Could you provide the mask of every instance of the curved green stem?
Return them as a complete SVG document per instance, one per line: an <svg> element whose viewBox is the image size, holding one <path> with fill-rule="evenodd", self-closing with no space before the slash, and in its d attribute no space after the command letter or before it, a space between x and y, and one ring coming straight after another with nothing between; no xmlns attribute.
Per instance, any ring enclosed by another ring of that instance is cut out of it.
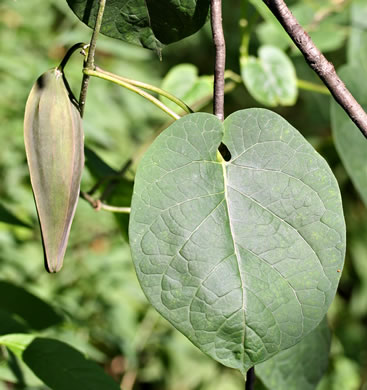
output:
<svg viewBox="0 0 367 390"><path fill-rule="evenodd" d="M188 113L193 113L194 111L186 104L180 99L166 91L158 87L142 82L135 80L130 79L120 76L114 74L106 71L96 66L95 70L106 75L111 76L124 82L126 82L134 86L145 89L158 94L165 97L173 102L181 108Z"/></svg>
<svg viewBox="0 0 367 390"><path fill-rule="evenodd" d="M107 74L103 72L86 68L83 73L88 76L92 76L100 78L105 80L110 81L142 96L154 104L169 115L176 120L180 119L180 116L170 109L155 97L139 88L127 82L122 80L122 79L110 74Z"/></svg>
<svg viewBox="0 0 367 390"><path fill-rule="evenodd" d="M331 95L329 89L322 85L313 83L308 81L304 80L297 79L297 84L298 88L305 90L319 93L327 95Z"/></svg>

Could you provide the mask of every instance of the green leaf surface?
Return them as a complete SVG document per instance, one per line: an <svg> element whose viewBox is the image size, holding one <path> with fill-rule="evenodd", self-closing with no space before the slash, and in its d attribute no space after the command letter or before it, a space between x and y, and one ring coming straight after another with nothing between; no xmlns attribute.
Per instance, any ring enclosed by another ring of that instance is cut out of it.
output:
<svg viewBox="0 0 367 390"><path fill-rule="evenodd" d="M351 5L351 9L350 18L351 26L348 45L347 46L347 52L348 64L357 66L361 66L367 73L367 3L363 0L355 0Z"/></svg>
<svg viewBox="0 0 367 390"><path fill-rule="evenodd" d="M28 326L36 330L41 330L60 323L63 319L51 306L39 298L20 287L5 281L0 281L0 309L12 316L20 317Z"/></svg>
<svg viewBox="0 0 367 390"><path fill-rule="evenodd" d="M20 219L0 203L0 222L16 226L18 226L30 228L30 225Z"/></svg>
<svg viewBox="0 0 367 390"><path fill-rule="evenodd" d="M338 153L355 187L358 191L366 206L367 204L367 141L356 126L351 120L340 106L332 98L331 105L331 120L333 136ZM360 67L348 65L342 67L338 72L339 75L358 102L367 110L367 84L366 80L367 76L367 72Z"/></svg>
<svg viewBox="0 0 367 390"><path fill-rule="evenodd" d="M300 342L294 346L284 351L279 352L276 356L256 366L255 370L256 374L269 389L274 390L294 389L301 390L314 390L327 369L328 363L328 358L331 341L331 335L326 318L317 327Z"/></svg>
<svg viewBox="0 0 367 390"><path fill-rule="evenodd" d="M241 58L241 74L246 87L251 95L259 102L267 106L273 106L282 105L286 106L293 105L296 101L298 95L296 74L294 66L288 56L279 49L271 46L262 46L259 50L259 58L251 57Z"/></svg>
<svg viewBox="0 0 367 390"><path fill-rule="evenodd" d="M286 50L290 46L292 45L292 41L284 30L279 23L276 24L272 22L261 22L256 28L256 33L261 44L265 45L269 45L277 47L282 50Z"/></svg>
<svg viewBox="0 0 367 390"><path fill-rule="evenodd" d="M55 390L78 390L82 389L95 390L120 390L119 385L110 377L94 362L85 358L80 352L67 344L56 340L44 338L36 338L30 344L23 353L23 360L34 373L48 386Z"/></svg>
<svg viewBox="0 0 367 390"><path fill-rule="evenodd" d="M328 165L294 128L278 115L263 109L247 109L232 114L222 123L213 115L202 113L190 114L177 121L161 134L150 147L139 165L135 181L129 232L132 255L139 281L148 299L158 311L205 353L227 366L238 369L244 373L247 369L296 344L321 322L334 296L344 259L345 245L345 227L338 185ZM219 157L217 151L222 141L231 152L231 159L227 162Z"/></svg>
<svg viewBox="0 0 367 390"><path fill-rule="evenodd" d="M351 9L351 22L354 27L360 29L367 29L367 5L365 0L355 0L352 2Z"/></svg>
<svg viewBox="0 0 367 390"><path fill-rule="evenodd" d="M308 2L298 2L290 7L292 13L300 24L307 32L320 51L325 52L333 51L342 47L348 34L348 29L344 26L343 13L330 12L329 16L326 11L330 4L319 1L314 3ZM257 9L265 21L260 23L256 30L259 39L262 44L278 46L277 47L284 50L289 46L292 47L294 54L301 55L301 53L292 41L274 16L261 0L251 0L251 2ZM318 21L319 15L325 15Z"/></svg>
<svg viewBox="0 0 367 390"><path fill-rule="evenodd" d="M356 390L360 389L361 381L361 377L360 368L355 360L350 359L344 356L338 356L334 358L333 365L333 370L324 377L321 382L317 389L318 390Z"/></svg>
<svg viewBox="0 0 367 390"><path fill-rule="evenodd" d="M326 13L325 18L321 18L321 22L317 22L318 16L324 12L328 5L324 3L320 2L313 4L306 2L299 2L291 8L291 11L301 25L308 33L313 41L320 51L325 52L336 50L340 48L344 43L348 33L347 28L342 24L343 20L339 20L339 14L331 11L329 17ZM300 51L296 49L295 53L301 55Z"/></svg>
<svg viewBox="0 0 367 390"><path fill-rule="evenodd" d="M165 77L162 83L162 88L184 101L188 106L192 106L203 100L207 97L212 95L213 91L213 78L209 76L198 76L198 69L195 65L189 64L179 64L170 70ZM162 102L172 109L177 109L177 105L165 98L161 97Z"/></svg>
<svg viewBox="0 0 367 390"><path fill-rule="evenodd" d="M17 318L13 316L8 312L4 310L0 309L0 335L3 335L13 333L25 333L28 331L28 327Z"/></svg>
<svg viewBox="0 0 367 390"><path fill-rule="evenodd" d="M352 27L350 32L348 45L347 46L347 56L349 65L358 66L362 67L365 73L367 73L367 30L362 30Z"/></svg>
<svg viewBox="0 0 367 390"><path fill-rule="evenodd" d="M114 0L108 0L106 4L101 28L101 32L110 37L115 38L159 52L164 44L172 43L180 40L198 31L206 23L210 0L138 0L134 1ZM98 0L67 0L67 3L80 20L90 27L94 28L99 2Z"/></svg>

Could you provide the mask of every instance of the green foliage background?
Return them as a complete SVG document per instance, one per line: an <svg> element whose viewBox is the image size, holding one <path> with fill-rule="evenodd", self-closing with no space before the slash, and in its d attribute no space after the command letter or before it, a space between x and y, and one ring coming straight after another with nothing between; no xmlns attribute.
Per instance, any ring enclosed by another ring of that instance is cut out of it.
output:
<svg viewBox="0 0 367 390"><path fill-rule="evenodd" d="M85 201L80 200L73 225L63 270L54 276L44 272L42 246L23 147L23 117L26 98L35 79L46 70L58 64L68 47L79 41L89 42L91 31L76 19L64 0L3 0L0 4L0 140L0 280L22 287L52 305L66 320L38 327L18 313L10 313L8 289L0 296L0 334L28 331L67 342L94 360L118 382L123 376L126 384L135 380L135 389L213 390L217 389L238 390L243 388L243 380L238 372L222 367L200 352L150 307L139 286L131 262L129 248L123 231L126 221L117 220L111 213L94 211ZM367 212L336 152L330 130L330 97L299 89L299 98L293 107L274 108L300 131L329 162L341 186L348 233L348 243L346 263L338 293L329 313L329 323L333 331L331 354L328 372L319 385L319 390L333 389L354 390L367 388ZM135 155L139 146L169 124L167 117L143 99L104 81L92 79L88 93L84 125L86 145L99 155L114 169L119 170L129 158ZM102 36L99 40L96 59L99 66L123 76L159 85L171 66L183 63L192 63L198 67L200 75L212 75L213 57L210 28L207 24L200 32L163 50L163 62L153 52ZM347 45L350 32L349 11L354 1L346 1L340 11L329 14L314 30L315 40L337 67L347 62ZM273 44L286 50L295 66L298 78L319 82L281 32L263 15L258 20L249 50L255 56L261 44ZM8 350L2 348L0 358L0 390L10 389L13 383L24 389L47 389L40 380L19 360L14 361ZM239 73L239 51L241 32L239 27L240 1L226 0L224 4L224 19L227 42L227 68ZM253 100L242 84L226 96L226 112L262 105ZM304 18L301 23L309 24L317 11L334 5L334 1L290 1ZM75 55L66 69L67 77L75 93L79 93L82 58ZM81 188L88 191L95 182L96 171L85 169ZM367 92L367 76L360 80ZM47 315L35 310L29 316ZM114 202L127 201L122 197L115 196ZM26 306L28 297L19 296ZM211 112L210 104L203 109Z"/></svg>

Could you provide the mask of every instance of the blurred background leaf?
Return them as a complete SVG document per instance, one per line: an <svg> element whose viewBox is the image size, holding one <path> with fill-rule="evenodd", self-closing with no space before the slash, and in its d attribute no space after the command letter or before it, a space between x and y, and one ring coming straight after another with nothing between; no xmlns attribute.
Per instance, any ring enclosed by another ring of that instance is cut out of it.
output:
<svg viewBox="0 0 367 390"><path fill-rule="evenodd" d="M82 389L99 390L103 389L108 390L119 390L120 386L109 376L94 362L87 359L78 351L74 348L66 344L59 341L45 338L35 338L25 349L22 355L22 359L43 382L54 390L78 390Z"/></svg>
<svg viewBox="0 0 367 390"><path fill-rule="evenodd" d="M326 318L317 327L299 343L285 351L282 351L272 358L256 366L255 369L256 374L266 386L270 390L296 389L303 390L314 390L327 369L331 338L330 330L329 330Z"/></svg>

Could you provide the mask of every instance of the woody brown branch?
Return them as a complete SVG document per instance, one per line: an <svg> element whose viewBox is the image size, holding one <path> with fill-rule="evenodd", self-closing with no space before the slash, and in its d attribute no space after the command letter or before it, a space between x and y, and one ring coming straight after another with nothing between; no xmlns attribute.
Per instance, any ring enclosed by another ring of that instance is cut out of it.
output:
<svg viewBox="0 0 367 390"><path fill-rule="evenodd" d="M222 0L211 0L211 23L214 46L215 46L215 58L214 81L214 99L213 103L214 107L214 113L220 120L224 121L224 80L226 48L225 47L225 42L222 23Z"/></svg>
<svg viewBox="0 0 367 390"><path fill-rule="evenodd" d="M263 1L281 24L290 37L302 53L310 67L315 71L337 101L367 139L367 114L355 99L337 74L332 63L328 61L315 45L309 36L295 18L283 0L263 0Z"/></svg>

